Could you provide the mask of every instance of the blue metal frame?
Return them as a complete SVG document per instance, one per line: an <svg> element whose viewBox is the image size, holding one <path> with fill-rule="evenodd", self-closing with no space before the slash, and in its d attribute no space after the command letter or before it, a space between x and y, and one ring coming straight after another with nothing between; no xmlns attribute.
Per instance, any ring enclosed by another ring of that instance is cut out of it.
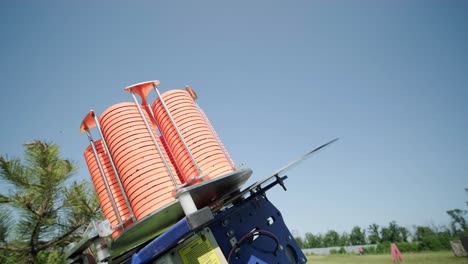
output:
<svg viewBox="0 0 468 264"><path fill-rule="evenodd" d="M214 219L207 224L229 264L261 263L279 263L283 264L292 263L307 263L305 256L285 224L280 212L266 197L265 192L274 186L283 182L287 177L276 177L275 181L264 187L259 186L254 190L252 189L249 197L234 204L230 207L218 212ZM193 233L186 216L131 257L131 264L149 263L174 246L183 238Z"/></svg>
<svg viewBox="0 0 468 264"><path fill-rule="evenodd" d="M132 264L139 264L148 263L169 249L176 245L178 241L189 234L192 230L188 222L186 217L185 217L179 221L171 227L165 232L161 235L152 241L142 249L138 252L133 255L131 261Z"/></svg>
<svg viewBox="0 0 468 264"><path fill-rule="evenodd" d="M307 261L305 256L286 226L280 212L272 203L268 201L264 193L265 190L259 190L246 199L238 203L215 216L215 220L208 226L211 230L221 249L230 264L240 264L251 263L252 259L259 260L258 263L306 263ZM270 236L262 234L261 232L274 234L280 245ZM276 181L268 186L270 188L280 182ZM253 230L259 230L260 234L254 235Z"/></svg>

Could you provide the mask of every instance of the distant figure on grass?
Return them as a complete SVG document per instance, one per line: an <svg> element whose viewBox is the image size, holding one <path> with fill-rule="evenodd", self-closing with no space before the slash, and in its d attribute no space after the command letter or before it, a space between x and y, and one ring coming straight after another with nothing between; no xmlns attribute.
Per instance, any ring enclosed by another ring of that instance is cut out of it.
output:
<svg viewBox="0 0 468 264"><path fill-rule="evenodd" d="M391 251L392 261L398 263L403 262L403 257L400 252L398 248L395 243L392 243L391 246Z"/></svg>
<svg viewBox="0 0 468 264"><path fill-rule="evenodd" d="M364 253L364 251L362 247L359 247L358 249L358 253L359 255L363 255Z"/></svg>

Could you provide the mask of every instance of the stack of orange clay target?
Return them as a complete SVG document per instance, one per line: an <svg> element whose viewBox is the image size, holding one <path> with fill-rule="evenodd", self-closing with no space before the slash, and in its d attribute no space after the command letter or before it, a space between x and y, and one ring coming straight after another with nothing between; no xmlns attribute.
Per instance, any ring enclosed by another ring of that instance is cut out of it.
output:
<svg viewBox="0 0 468 264"><path fill-rule="evenodd" d="M83 122L82 131L87 130L90 143L95 145L97 158L90 144L84 154L104 214L113 228L112 238L116 237L126 228L133 223L132 219L138 221L175 200L175 192L182 186L197 184L204 180L210 180L234 171L235 167L207 118L186 90L171 90L164 93L153 102L151 109L142 107L135 99L135 103L119 103L108 108L97 118L92 110L93 120L88 115ZM97 124L102 139L94 142L89 132L89 128ZM99 170L98 161L103 169Z"/></svg>
<svg viewBox="0 0 468 264"><path fill-rule="evenodd" d="M95 187L98 198L102 208L103 213L109 221L112 226L118 226L118 217L111 205L110 197L105 186L104 180L93 152L91 145L86 148L84 155L91 177L93 183ZM95 142L96 151L107 181L108 181L110 189L113 194L118 213L122 220L126 222L127 227L131 224L129 211L126 205L121 191L116 180L109 158L105 151L101 139ZM122 232L122 226L114 229L112 236L114 238Z"/></svg>
<svg viewBox="0 0 468 264"><path fill-rule="evenodd" d="M159 153L149 131L145 125L144 118L150 121L148 114L141 115L137 107L134 103L120 103L109 108L100 116L100 122L102 126L102 131L108 145L121 179L123 185L137 220L142 218L164 205L174 200L172 193L175 187L170 177L170 173L175 174L175 170L169 161L169 170L165 166L162 155L168 162L169 160L166 153ZM163 151L161 141L156 137L157 143ZM155 130L154 126L151 126L152 130Z"/></svg>
<svg viewBox="0 0 468 264"><path fill-rule="evenodd" d="M189 93L183 90L172 90L162 94L162 102L159 97L153 104L153 111L162 133L165 137L169 148L174 157L174 160L181 174L181 181L188 182L195 177L205 175L210 179L232 172L233 168L209 127L203 116ZM199 170L197 169L198 164Z"/></svg>

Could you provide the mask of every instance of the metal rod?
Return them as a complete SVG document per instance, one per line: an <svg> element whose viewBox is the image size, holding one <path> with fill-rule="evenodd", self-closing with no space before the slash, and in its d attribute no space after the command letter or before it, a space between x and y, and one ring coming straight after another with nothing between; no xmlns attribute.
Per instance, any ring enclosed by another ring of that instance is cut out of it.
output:
<svg viewBox="0 0 468 264"><path fill-rule="evenodd" d="M123 229L123 225L124 226L119 212L112 193L104 171L102 167L102 165L99 159L97 151L95 145L94 146L95 143L89 130L86 130L87 135L94 154L95 158L106 188L108 194L114 211L117 217L119 224Z"/></svg>
<svg viewBox="0 0 468 264"><path fill-rule="evenodd" d="M171 121L179 136L191 159L197 170L199 174L198 176L202 176L202 172L196 161L193 156L189 148L186 143L184 138L180 131L171 114L165 103L163 98L159 92L156 85L153 87L157 94L160 99L161 102Z"/></svg>
<svg viewBox="0 0 468 264"><path fill-rule="evenodd" d="M93 111L93 114L92 114L96 124L96 126L99 132L104 146L107 154L108 154L109 160L115 174L119 187L120 188L125 202L130 212L131 216L135 223L136 219L133 210L129 202L128 197L127 195L120 179L120 176L115 166L114 161L110 152L107 144L101 129L99 121Z"/></svg>
<svg viewBox="0 0 468 264"><path fill-rule="evenodd" d="M177 190L179 187L171 169L170 168L165 156L161 149L149 124L144 115L144 113L133 91L133 89L130 90L130 91L133 98L140 114L141 115L148 130L154 143L155 144L160 155L166 168L169 173L174 185Z"/></svg>
<svg viewBox="0 0 468 264"><path fill-rule="evenodd" d="M237 169L232 159L228 153L227 150L219 137L211 123L207 117L204 111L199 107L198 103L195 102L196 105L198 110L211 132L216 141L219 146L225 157L228 161L230 165L234 171L237 170Z"/></svg>
<svg viewBox="0 0 468 264"><path fill-rule="evenodd" d="M159 131L161 135L161 136L166 143L167 146L168 146L168 141L165 136L161 131L161 128L160 128L158 123L156 119L153 111L149 105L147 103L146 107L149 113L150 113L150 117L152 118L155 125ZM170 147L168 147L167 148L167 150L172 157L175 157ZM184 183L180 185L182 186L176 188L177 190L181 187L185 186L188 183Z"/></svg>

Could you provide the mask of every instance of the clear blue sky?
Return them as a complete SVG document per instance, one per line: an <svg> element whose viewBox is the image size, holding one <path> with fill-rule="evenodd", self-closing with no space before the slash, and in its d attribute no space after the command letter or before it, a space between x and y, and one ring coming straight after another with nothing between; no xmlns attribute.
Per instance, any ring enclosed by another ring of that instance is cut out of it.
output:
<svg viewBox="0 0 468 264"><path fill-rule="evenodd" d="M237 164L244 162L255 171L250 182L260 179L310 149L338 136L340 141L288 173L287 193L278 188L270 192L270 197L283 213L288 226L302 234L306 232L349 231L354 225L387 224L392 220L410 228L413 224L436 225L448 224L449 218L444 211L454 208L466 209L468 178L468 3L464 1L423 1L185 1L148 1L132 4L116 1L4 1L0 2L0 77L2 89L0 100L1 120L0 154L21 156L23 143L35 139L53 141L62 147L63 156L75 160L81 166L76 179L90 179L82 154L88 143L85 135L79 133L79 125L90 108L100 112L115 103L132 99L122 88L134 83L158 79L163 91L190 85L198 91L200 104L207 113Z"/></svg>

